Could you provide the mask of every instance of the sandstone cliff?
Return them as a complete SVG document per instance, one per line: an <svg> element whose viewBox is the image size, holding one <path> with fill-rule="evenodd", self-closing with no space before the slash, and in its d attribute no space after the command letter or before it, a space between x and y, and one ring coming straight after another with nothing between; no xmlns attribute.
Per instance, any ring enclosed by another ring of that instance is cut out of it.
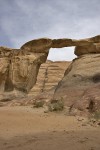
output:
<svg viewBox="0 0 100 150"><path fill-rule="evenodd" d="M34 97L36 95L41 91L43 93L45 92L49 94L48 90L55 89L53 92L54 93L53 98L58 99L63 98L64 101L70 112L78 113L83 112L92 112L100 110L99 92L100 84L100 63L99 65L100 59L100 35L94 37L85 39L78 40L74 39L51 39L43 38L30 41L26 43L19 49L12 49L4 47L0 47L0 100L3 101L9 100L17 98L26 97L28 94ZM67 47L69 46L75 46L75 50L74 53L78 56L70 65L66 71L63 79L59 83L57 87L57 83L62 77L61 71L64 71L65 68L63 68L57 64L53 65L47 63L42 65L39 73L38 80L37 78L38 72L41 64L45 62L47 58L50 48L58 48ZM43 76L39 75L42 73ZM37 79L37 84L36 82Z"/></svg>
<svg viewBox="0 0 100 150"><path fill-rule="evenodd" d="M49 92L49 90L54 89L55 89L55 88L58 84L58 83L63 77L65 71L68 66L69 66L70 62L66 61L60 61L62 62L58 61L55 62L51 61L46 61L46 63L42 64L39 70L38 76L37 77L37 81L36 83L29 93L29 95L32 95L33 97L38 96L38 95L43 93L44 92Z"/></svg>
<svg viewBox="0 0 100 150"><path fill-rule="evenodd" d="M59 83L55 91L54 97L56 98L54 99L58 99L61 97L63 98L66 104L66 105L70 107L70 111L72 111L77 114L79 109L80 112L79 113L84 112L93 112L97 110L100 110L100 99L99 101L100 95L99 91L100 89L100 54L86 54L79 57L74 60L73 61L65 72L64 77Z"/></svg>
<svg viewBox="0 0 100 150"><path fill-rule="evenodd" d="M36 80L39 68L41 64L45 62L48 55L49 45L49 40L47 39L41 39L41 42L43 42L43 44L40 43L40 40L34 41L29 42L24 45L18 50L8 48L4 47L0 47L0 86L0 99L3 100L10 100L16 98L14 97L19 98L25 96L30 90L34 85L36 82ZM43 50L45 46L46 47L46 51L42 52L42 48ZM35 43L33 47L32 44L32 43ZM27 47L28 44L28 49ZM31 47L32 45L32 49ZM42 45L44 46L41 46Z"/></svg>

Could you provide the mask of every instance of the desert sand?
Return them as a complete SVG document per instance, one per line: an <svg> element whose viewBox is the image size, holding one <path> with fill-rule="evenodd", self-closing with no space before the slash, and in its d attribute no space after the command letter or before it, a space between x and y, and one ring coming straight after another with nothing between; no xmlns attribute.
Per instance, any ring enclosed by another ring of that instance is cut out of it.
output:
<svg viewBox="0 0 100 150"><path fill-rule="evenodd" d="M67 116L66 113L53 113L55 112L48 113L44 113L43 107L38 109L27 106L20 106L10 107L6 106L8 107L1 107L0 110L0 150L100 150L100 127L94 127L89 125L88 123L84 125L84 123L83 123L77 119L78 117L71 116Z"/></svg>

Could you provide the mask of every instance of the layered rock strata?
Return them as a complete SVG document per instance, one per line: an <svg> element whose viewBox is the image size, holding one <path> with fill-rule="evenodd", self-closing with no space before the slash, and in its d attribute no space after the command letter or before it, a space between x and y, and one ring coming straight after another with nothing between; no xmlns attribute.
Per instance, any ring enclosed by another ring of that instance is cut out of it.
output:
<svg viewBox="0 0 100 150"><path fill-rule="evenodd" d="M44 39L40 41L42 42L43 40L43 45L42 47L39 41L39 45L38 47L38 42L36 42L33 49L33 45L31 49L31 44L27 47L28 44L23 45L21 48L22 49L17 50L4 47L0 47L0 85L0 99L12 99L15 97L25 96L23 95L26 94L27 94L34 85L36 82L36 80L38 72L40 65L46 61L48 54L49 47L49 43L48 39ZM45 51L43 52L42 50L45 46L46 48L46 53ZM34 43L33 40L32 43ZM37 48L37 52L36 50ZM39 48L39 52L38 50Z"/></svg>
<svg viewBox="0 0 100 150"><path fill-rule="evenodd" d="M37 81L36 83L29 93L29 95L32 95L34 97L38 96L38 95L43 93L45 92L49 92L49 90L50 90L53 89L51 90L55 89L55 88L58 84L58 83L63 77L65 71L68 66L69 66L70 62L66 61L60 61L62 62L58 61L55 62L51 61L46 61L46 63L42 64L39 70L38 76L37 77Z"/></svg>
<svg viewBox="0 0 100 150"><path fill-rule="evenodd" d="M24 96L26 97L28 93L35 94L35 90L33 86L35 85L37 79L37 75L41 64L45 62L47 58L49 51L50 48L61 48L71 46L75 46L75 50L74 53L79 57L73 61L66 71L64 77L60 83L58 85L55 91L54 98L59 98L63 97L64 101L65 101L66 105L70 107L70 111L72 108L79 109L81 105L77 105L80 104L80 100L84 94L84 92L87 93L86 90L90 89L92 86L93 90L95 88L99 88L98 83L99 85L100 73L100 63L99 65L100 59L100 35L94 37L85 39L78 40L74 39L53 39L43 38L30 41L26 43L19 49L12 49L4 47L0 47L0 99L3 100L10 100L16 98L14 97L19 98ZM55 78L61 78L57 77L52 78L48 76L48 80L43 82L43 87L39 89L43 91L47 91L52 87L54 87L56 83L56 79ZM88 103L88 107L86 103L84 103L84 110L90 110L90 103L91 101L89 99ZM92 102L94 108L95 103L98 103L98 100ZM47 71L47 67L44 73L45 75ZM54 86L51 82L55 82ZM96 106L95 109L99 109ZM57 72L57 68L55 72L56 73Z"/></svg>

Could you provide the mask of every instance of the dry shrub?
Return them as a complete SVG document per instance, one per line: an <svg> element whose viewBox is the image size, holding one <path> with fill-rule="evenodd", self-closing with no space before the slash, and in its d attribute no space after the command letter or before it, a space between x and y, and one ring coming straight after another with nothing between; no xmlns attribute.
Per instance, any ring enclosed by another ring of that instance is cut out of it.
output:
<svg viewBox="0 0 100 150"><path fill-rule="evenodd" d="M44 103L44 101L38 100L37 99L34 103L34 107L36 108L43 107Z"/></svg>
<svg viewBox="0 0 100 150"><path fill-rule="evenodd" d="M51 103L48 104L48 107L49 111L62 111L64 108L64 103L62 99L58 100L52 100Z"/></svg>
<svg viewBox="0 0 100 150"><path fill-rule="evenodd" d="M97 111L95 112L93 117L95 118L93 119L100 120L100 111Z"/></svg>

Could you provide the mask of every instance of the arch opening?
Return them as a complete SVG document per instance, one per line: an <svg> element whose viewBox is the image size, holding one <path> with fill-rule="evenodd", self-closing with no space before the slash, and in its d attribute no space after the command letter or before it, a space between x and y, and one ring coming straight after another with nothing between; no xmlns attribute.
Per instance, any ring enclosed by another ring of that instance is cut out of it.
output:
<svg viewBox="0 0 100 150"><path fill-rule="evenodd" d="M77 57L74 53L74 51L75 47L74 46L72 47L58 48L51 48L48 55L47 60L56 61L71 61L75 58Z"/></svg>

